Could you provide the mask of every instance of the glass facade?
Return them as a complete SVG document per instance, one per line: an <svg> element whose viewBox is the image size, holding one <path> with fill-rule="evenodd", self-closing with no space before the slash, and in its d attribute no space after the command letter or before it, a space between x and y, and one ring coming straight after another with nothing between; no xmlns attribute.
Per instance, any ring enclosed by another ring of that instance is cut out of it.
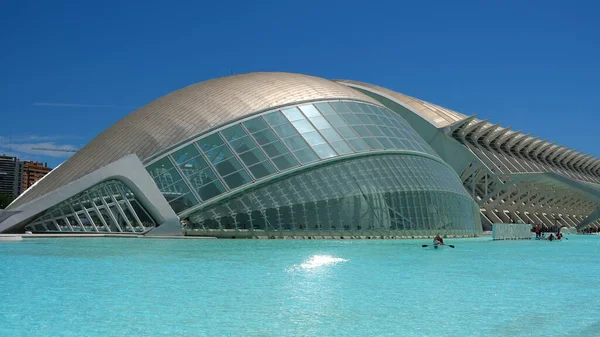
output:
<svg viewBox="0 0 600 337"><path fill-rule="evenodd" d="M100 232L123 233L142 233L154 227L155 223L138 201L132 191L120 181L110 180L97 185L48 209L30 224L26 226L24 230L35 232Z"/></svg>
<svg viewBox="0 0 600 337"><path fill-rule="evenodd" d="M307 170L208 207L191 214L185 230L189 234L229 237L233 236L290 235L338 236L343 235L385 235L428 236L440 233L463 236L480 235L481 228L477 206L465 191L459 179L448 179L455 176L452 169L433 159L411 155L382 154L373 156L354 158Z"/></svg>
<svg viewBox="0 0 600 337"><path fill-rule="evenodd" d="M267 112L215 132L200 137L156 160L147 166L148 171L171 206L178 214L232 191L285 171L332 158L364 152L394 150L412 151L437 156L429 146L409 125L404 119L386 108L360 102L342 101L330 101L297 105Z"/></svg>

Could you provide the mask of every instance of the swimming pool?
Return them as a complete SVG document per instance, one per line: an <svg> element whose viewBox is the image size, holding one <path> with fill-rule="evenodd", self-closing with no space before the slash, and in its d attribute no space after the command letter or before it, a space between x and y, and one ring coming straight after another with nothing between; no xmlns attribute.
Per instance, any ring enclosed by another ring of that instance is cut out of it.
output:
<svg viewBox="0 0 600 337"><path fill-rule="evenodd" d="M36 239L0 244L0 336L373 336L597 336L600 328L600 295L596 289L600 271L596 256L600 246L600 237L571 235L567 241L493 241L488 237L473 239L448 239L456 248L421 248L430 240L321 240L177 240L155 239Z"/></svg>

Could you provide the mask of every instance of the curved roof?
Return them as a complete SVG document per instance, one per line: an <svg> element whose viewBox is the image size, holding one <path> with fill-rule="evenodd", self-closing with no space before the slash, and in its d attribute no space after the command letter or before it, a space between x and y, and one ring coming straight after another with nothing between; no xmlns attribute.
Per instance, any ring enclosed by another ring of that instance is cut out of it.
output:
<svg viewBox="0 0 600 337"><path fill-rule="evenodd" d="M376 92L393 98L407 105L423 118L433 125L438 128L444 127L459 121L463 120L469 116L467 116L458 112L409 96L375 85L357 81L347 80L336 80L336 82L351 86L363 87Z"/></svg>
<svg viewBox="0 0 600 337"><path fill-rule="evenodd" d="M27 191L7 208L15 208L86 175L128 154L134 153L142 160L147 158L199 133L254 112L298 102L320 99L352 99L369 102L380 105L377 101L353 89L326 79L298 74L274 72L262 72L236 75L214 79L189 86L166 95L134 111L101 133L71 158L50 173L48 177Z"/></svg>

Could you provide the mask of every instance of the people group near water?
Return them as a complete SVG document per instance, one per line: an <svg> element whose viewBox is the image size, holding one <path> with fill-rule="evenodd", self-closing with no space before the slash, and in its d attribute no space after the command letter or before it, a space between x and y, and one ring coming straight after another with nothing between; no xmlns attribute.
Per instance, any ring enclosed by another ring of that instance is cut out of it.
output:
<svg viewBox="0 0 600 337"><path fill-rule="evenodd" d="M557 232L555 237L554 234L555 233L551 233L549 237L546 238L544 231L538 226L540 225L535 225L533 229L536 235L536 240L547 240L551 241L556 240L561 240L563 236L564 235L560 232L560 228Z"/></svg>

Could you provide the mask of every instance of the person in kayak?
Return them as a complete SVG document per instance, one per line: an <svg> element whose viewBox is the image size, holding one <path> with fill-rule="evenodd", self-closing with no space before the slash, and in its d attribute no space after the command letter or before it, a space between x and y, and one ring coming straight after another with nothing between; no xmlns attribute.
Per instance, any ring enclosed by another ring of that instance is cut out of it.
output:
<svg viewBox="0 0 600 337"><path fill-rule="evenodd" d="M434 241L434 245L444 245L444 243L442 238L439 234L435 236Z"/></svg>

